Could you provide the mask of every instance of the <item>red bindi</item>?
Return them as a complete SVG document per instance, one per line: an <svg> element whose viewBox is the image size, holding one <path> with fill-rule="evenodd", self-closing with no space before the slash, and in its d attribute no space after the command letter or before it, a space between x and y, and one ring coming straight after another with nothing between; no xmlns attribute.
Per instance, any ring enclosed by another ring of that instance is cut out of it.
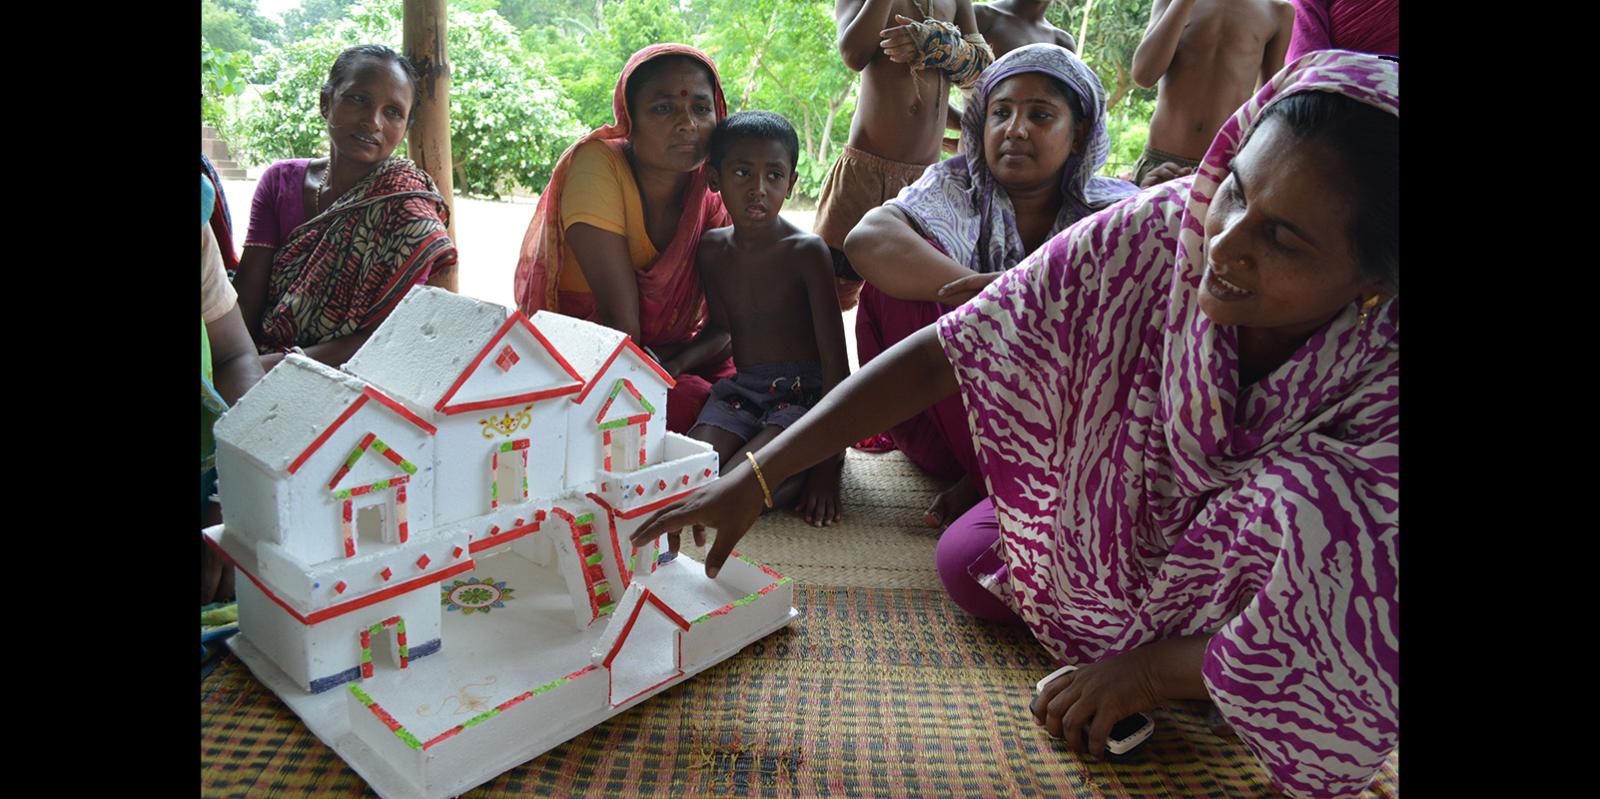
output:
<svg viewBox="0 0 1600 799"><path fill-rule="evenodd" d="M680 96L683 97L687 97L688 93L687 90L680 90Z"/></svg>

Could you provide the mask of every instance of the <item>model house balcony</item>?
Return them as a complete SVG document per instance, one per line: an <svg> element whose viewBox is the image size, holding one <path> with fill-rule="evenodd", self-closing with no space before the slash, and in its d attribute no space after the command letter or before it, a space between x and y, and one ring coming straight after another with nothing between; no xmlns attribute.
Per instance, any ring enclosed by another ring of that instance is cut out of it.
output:
<svg viewBox="0 0 1600 799"><path fill-rule="evenodd" d="M374 546L351 558L337 558L318 564L306 564L278 545L264 542L256 545L251 572L260 575L274 594L301 613L314 613L374 593L399 591L467 570L472 560L467 533L464 529L444 529L412 538L405 544Z"/></svg>
<svg viewBox="0 0 1600 799"><path fill-rule="evenodd" d="M598 497L621 517L630 518L664 505L701 487L718 476L718 458L711 445L668 431L663 438L663 462L628 471L598 470Z"/></svg>

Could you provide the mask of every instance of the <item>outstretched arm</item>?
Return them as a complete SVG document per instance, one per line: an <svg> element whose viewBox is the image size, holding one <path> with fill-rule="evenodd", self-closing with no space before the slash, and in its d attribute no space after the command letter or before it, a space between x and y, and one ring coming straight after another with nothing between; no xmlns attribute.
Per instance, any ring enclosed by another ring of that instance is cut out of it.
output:
<svg viewBox="0 0 1600 799"><path fill-rule="evenodd" d="M1155 0L1146 32L1134 55L1132 73L1133 80L1142 88L1150 88L1156 85L1169 68L1193 7L1194 0Z"/></svg>
<svg viewBox="0 0 1600 799"><path fill-rule="evenodd" d="M896 344L846 380L776 439L752 453L768 488L773 488L865 436L893 426L957 391L956 376L939 343L937 330L931 324ZM663 533L697 523L716 528L716 538L705 562L707 575L714 578L734 547L763 510L763 493L748 460L730 465L720 478L683 501L675 503L649 517L631 539L636 546L649 541Z"/></svg>
<svg viewBox="0 0 1600 799"><path fill-rule="evenodd" d="M863 70L879 50L880 33L888 24L892 0L836 0L835 14L837 30L837 44L844 63L852 70L858 72Z"/></svg>
<svg viewBox="0 0 1600 799"><path fill-rule="evenodd" d="M855 269L879 290L898 299L924 301L945 301L938 291L947 284L972 275L972 271L956 263L933 246L913 228L907 216L896 207L885 205L868 212L846 238L844 250Z"/></svg>

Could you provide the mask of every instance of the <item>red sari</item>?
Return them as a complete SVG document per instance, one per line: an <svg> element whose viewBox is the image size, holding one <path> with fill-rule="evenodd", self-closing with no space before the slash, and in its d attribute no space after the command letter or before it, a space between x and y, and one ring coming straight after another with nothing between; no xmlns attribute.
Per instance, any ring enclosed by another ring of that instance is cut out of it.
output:
<svg viewBox="0 0 1600 799"><path fill-rule="evenodd" d="M546 190L541 194L522 246L515 275L514 292L520 310L529 315L542 308L599 323L596 304L592 294L558 290L560 273L566 262L567 244L561 222L561 198L574 152L583 144L596 139L618 148L628 139L632 127L624 93L629 78L642 64L659 57L675 55L688 56L704 64L712 73L715 111L719 121L726 116L726 105L716 68L706 53L684 44L658 44L636 52L624 67L614 90L614 123L594 130L567 149L559 159ZM698 245L703 231L731 224L719 194L708 191L704 166L692 174L684 197L683 210L669 246L646 268L636 272L640 301L640 344L646 347L687 342L700 331L708 315L695 264ZM680 374L668 397L668 429L682 433L691 428L708 396L711 382L734 373L732 358Z"/></svg>

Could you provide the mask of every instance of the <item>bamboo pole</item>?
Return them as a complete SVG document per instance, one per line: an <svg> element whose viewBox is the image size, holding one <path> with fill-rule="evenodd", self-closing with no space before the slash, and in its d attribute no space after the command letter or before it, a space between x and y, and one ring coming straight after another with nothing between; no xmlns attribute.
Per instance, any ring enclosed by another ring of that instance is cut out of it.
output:
<svg viewBox="0 0 1600 799"><path fill-rule="evenodd" d="M420 168L431 176L450 209L448 232L453 241L458 241L453 199L453 170L450 146L449 94L451 73L446 46L446 0L403 0L403 51L417 67L421 76L421 98L413 113L415 120L407 138L409 156ZM430 277L429 284L454 291L458 289L457 269Z"/></svg>

